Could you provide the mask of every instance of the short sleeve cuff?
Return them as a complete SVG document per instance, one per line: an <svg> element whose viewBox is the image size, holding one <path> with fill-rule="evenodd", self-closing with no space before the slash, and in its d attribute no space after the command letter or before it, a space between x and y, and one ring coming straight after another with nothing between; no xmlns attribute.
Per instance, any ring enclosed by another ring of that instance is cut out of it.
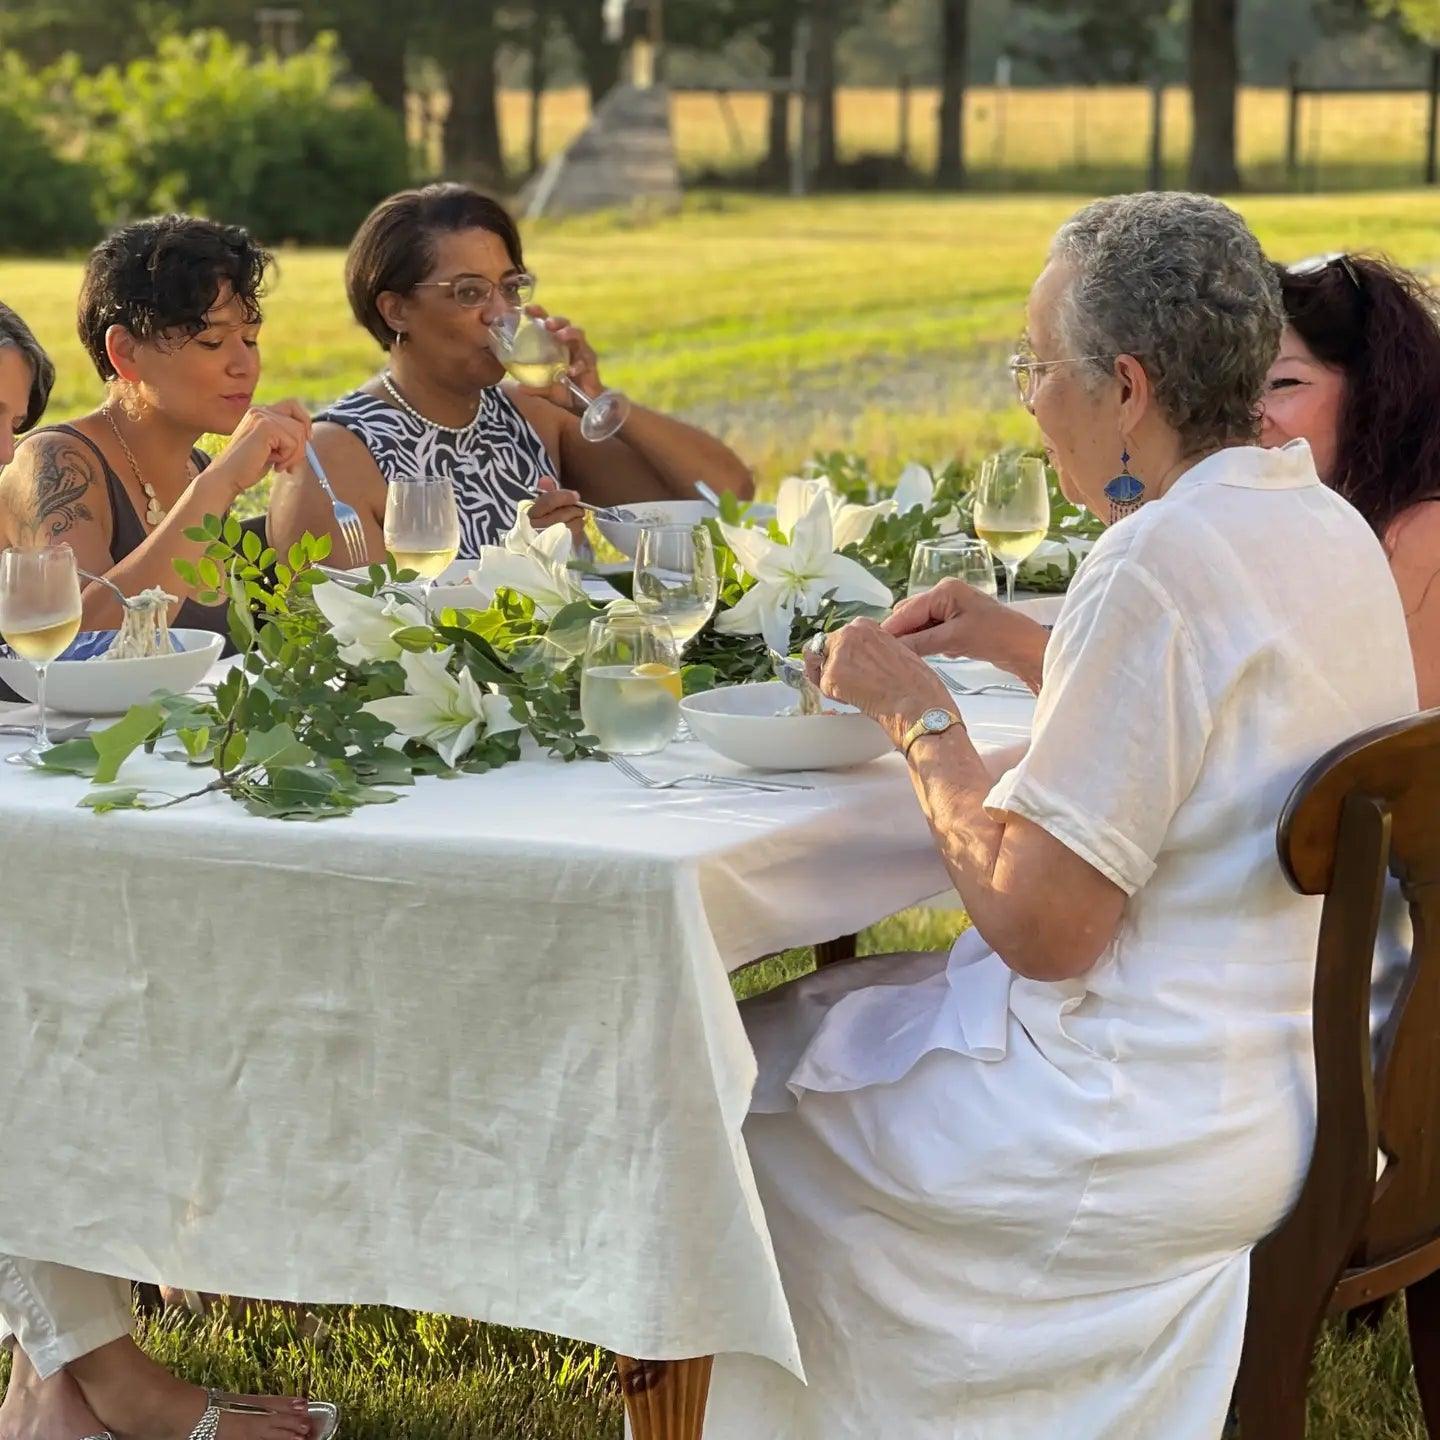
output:
<svg viewBox="0 0 1440 1440"><path fill-rule="evenodd" d="M1040 827L1129 895L1141 888L1155 871L1154 861L1139 847L1113 827L1103 824L1024 774L1019 766L1001 776L985 799L985 808L994 818L1002 818L1005 813L1018 815Z"/></svg>

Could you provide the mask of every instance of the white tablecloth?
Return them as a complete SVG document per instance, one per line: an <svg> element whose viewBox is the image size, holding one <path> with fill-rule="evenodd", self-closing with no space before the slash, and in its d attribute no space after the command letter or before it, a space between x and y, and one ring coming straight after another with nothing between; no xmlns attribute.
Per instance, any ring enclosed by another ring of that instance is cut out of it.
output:
<svg viewBox="0 0 1440 1440"><path fill-rule="evenodd" d="M741 1350L799 1369L795 1339L740 1135L755 1070L725 972L765 953L854 931L947 885L898 756L846 773L813 776L813 793L644 792L603 763L564 765L536 757L483 777L423 781L398 802L318 825L264 821L217 797L161 813L96 815L76 807L84 782L1 766L0 1091L7 1098L0 1250L183 1287L307 1301L386 1303L544 1329L653 1359ZM1026 733L1029 701L988 697L963 703L983 744L1007 743ZM693 743L643 762L654 772L735 768ZM139 756L120 777L179 786L181 767Z"/></svg>

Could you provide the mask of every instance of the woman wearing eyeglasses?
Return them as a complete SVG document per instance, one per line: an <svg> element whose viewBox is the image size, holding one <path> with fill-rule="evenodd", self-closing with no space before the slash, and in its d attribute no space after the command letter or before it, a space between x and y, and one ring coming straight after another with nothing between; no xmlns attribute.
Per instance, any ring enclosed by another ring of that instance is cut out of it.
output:
<svg viewBox="0 0 1440 1440"><path fill-rule="evenodd" d="M441 184L397 194L380 203L360 227L348 251L346 287L353 314L386 353L385 370L317 415L314 446L337 495L360 511L372 561L382 557L386 484L423 475L452 477L461 515L461 556L470 557L510 529L520 502L539 496L530 518L537 525L582 523L581 501L603 505L655 499L694 498L696 480L748 497L754 492L750 471L723 442L680 420L633 404L618 435L595 443L582 436L575 394L562 383L540 390L501 384L505 373L494 352L490 328L530 302L536 281L525 269L520 233L500 204L463 185ZM306 530L339 538L330 507L315 481L302 474L277 486L271 500L271 535L282 548ZM544 319L570 353L569 377L591 399L602 391L597 358L582 329L557 316Z"/></svg>
<svg viewBox="0 0 1440 1440"><path fill-rule="evenodd" d="M1384 545L1404 604L1422 709L1440 706L1440 297L1418 276L1378 257L1335 255L1279 269L1287 321L1277 359L1267 377L1263 440L1273 446L1301 437L1309 443L1320 477L1361 511Z"/></svg>

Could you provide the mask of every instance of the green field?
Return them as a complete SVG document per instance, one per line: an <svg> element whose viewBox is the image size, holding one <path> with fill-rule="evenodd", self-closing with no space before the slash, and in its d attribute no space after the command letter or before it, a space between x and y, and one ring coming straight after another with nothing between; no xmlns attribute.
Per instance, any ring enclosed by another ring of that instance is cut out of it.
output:
<svg viewBox="0 0 1440 1440"><path fill-rule="evenodd" d="M1029 421L1013 402L1003 362L1022 323L1024 297L1055 227L1079 203L1069 198L838 198L797 203L721 194L694 197L679 216L649 219L611 217L531 228L526 259L541 278L540 300L588 326L610 380L646 404L678 409L723 434L771 482L817 448L853 448L890 467L910 458L935 458L1029 435ZM380 360L379 350L353 323L343 297L339 252L282 252L265 331L263 397L293 394L316 406L362 379ZM1275 255L1289 259L1341 248L1382 247L1410 265L1440 264L1440 196L1418 192L1334 198L1254 198L1241 205ZM99 385L73 334L78 263L46 260L0 263L0 297L23 311L55 356L61 373L53 412L58 419L96 403Z"/></svg>
<svg viewBox="0 0 1440 1440"><path fill-rule="evenodd" d="M610 380L646 403L674 409L722 431L770 485L815 449L854 448L888 472L910 457L934 460L1029 436L1029 421L1014 403L1002 362L1021 324L1024 298L1055 226L1079 202L1062 198L841 198L798 203L719 194L692 199L678 217L608 218L533 228L527 258L544 281L539 298L588 326ZM619 1410L607 1360L588 1346L438 1318L366 1310L334 1312L330 1342L312 1361L311 1391L346 1403L349 1440L619 1440ZM293 394L315 406L357 382L378 363L378 352L349 319L337 252L285 253L268 312L262 399ZM1440 265L1440 199L1425 193L1389 193L1345 198L1247 199L1240 205L1277 258L1341 249L1378 248L1422 269ZM1315 1373L1310 1434L1323 1440L1418 1440L1422 1436L1402 1326L1393 1314L1378 1335L1327 1335ZM307 1358L282 1317L266 1311L237 1325L169 1321L148 1331L147 1344L188 1373L231 1388L294 1386ZM72 333L78 261L5 262L0 269L0 297L29 317L61 367L54 419L94 405L99 386ZM912 914L879 927L864 938L870 951L944 944L955 919ZM751 990L809 963L800 953L741 977Z"/></svg>

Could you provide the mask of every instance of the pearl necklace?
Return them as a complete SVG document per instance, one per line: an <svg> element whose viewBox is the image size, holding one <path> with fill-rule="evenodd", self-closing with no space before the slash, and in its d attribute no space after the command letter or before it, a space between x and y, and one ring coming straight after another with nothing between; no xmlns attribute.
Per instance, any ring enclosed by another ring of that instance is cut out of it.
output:
<svg viewBox="0 0 1440 1440"><path fill-rule="evenodd" d="M152 485L144 480L137 461L108 407L104 406L101 411L109 424L132 470L134 477L146 500L145 522L154 530L166 517L168 513L167 509L161 506Z"/></svg>
<svg viewBox="0 0 1440 1440"><path fill-rule="evenodd" d="M380 379L383 386L396 405L422 424L445 433L458 435L473 429L480 419L484 406L483 396L477 405L475 414L471 421L462 426L455 427L442 425L428 418L405 400L393 382L390 374L387 370L381 374Z"/></svg>

